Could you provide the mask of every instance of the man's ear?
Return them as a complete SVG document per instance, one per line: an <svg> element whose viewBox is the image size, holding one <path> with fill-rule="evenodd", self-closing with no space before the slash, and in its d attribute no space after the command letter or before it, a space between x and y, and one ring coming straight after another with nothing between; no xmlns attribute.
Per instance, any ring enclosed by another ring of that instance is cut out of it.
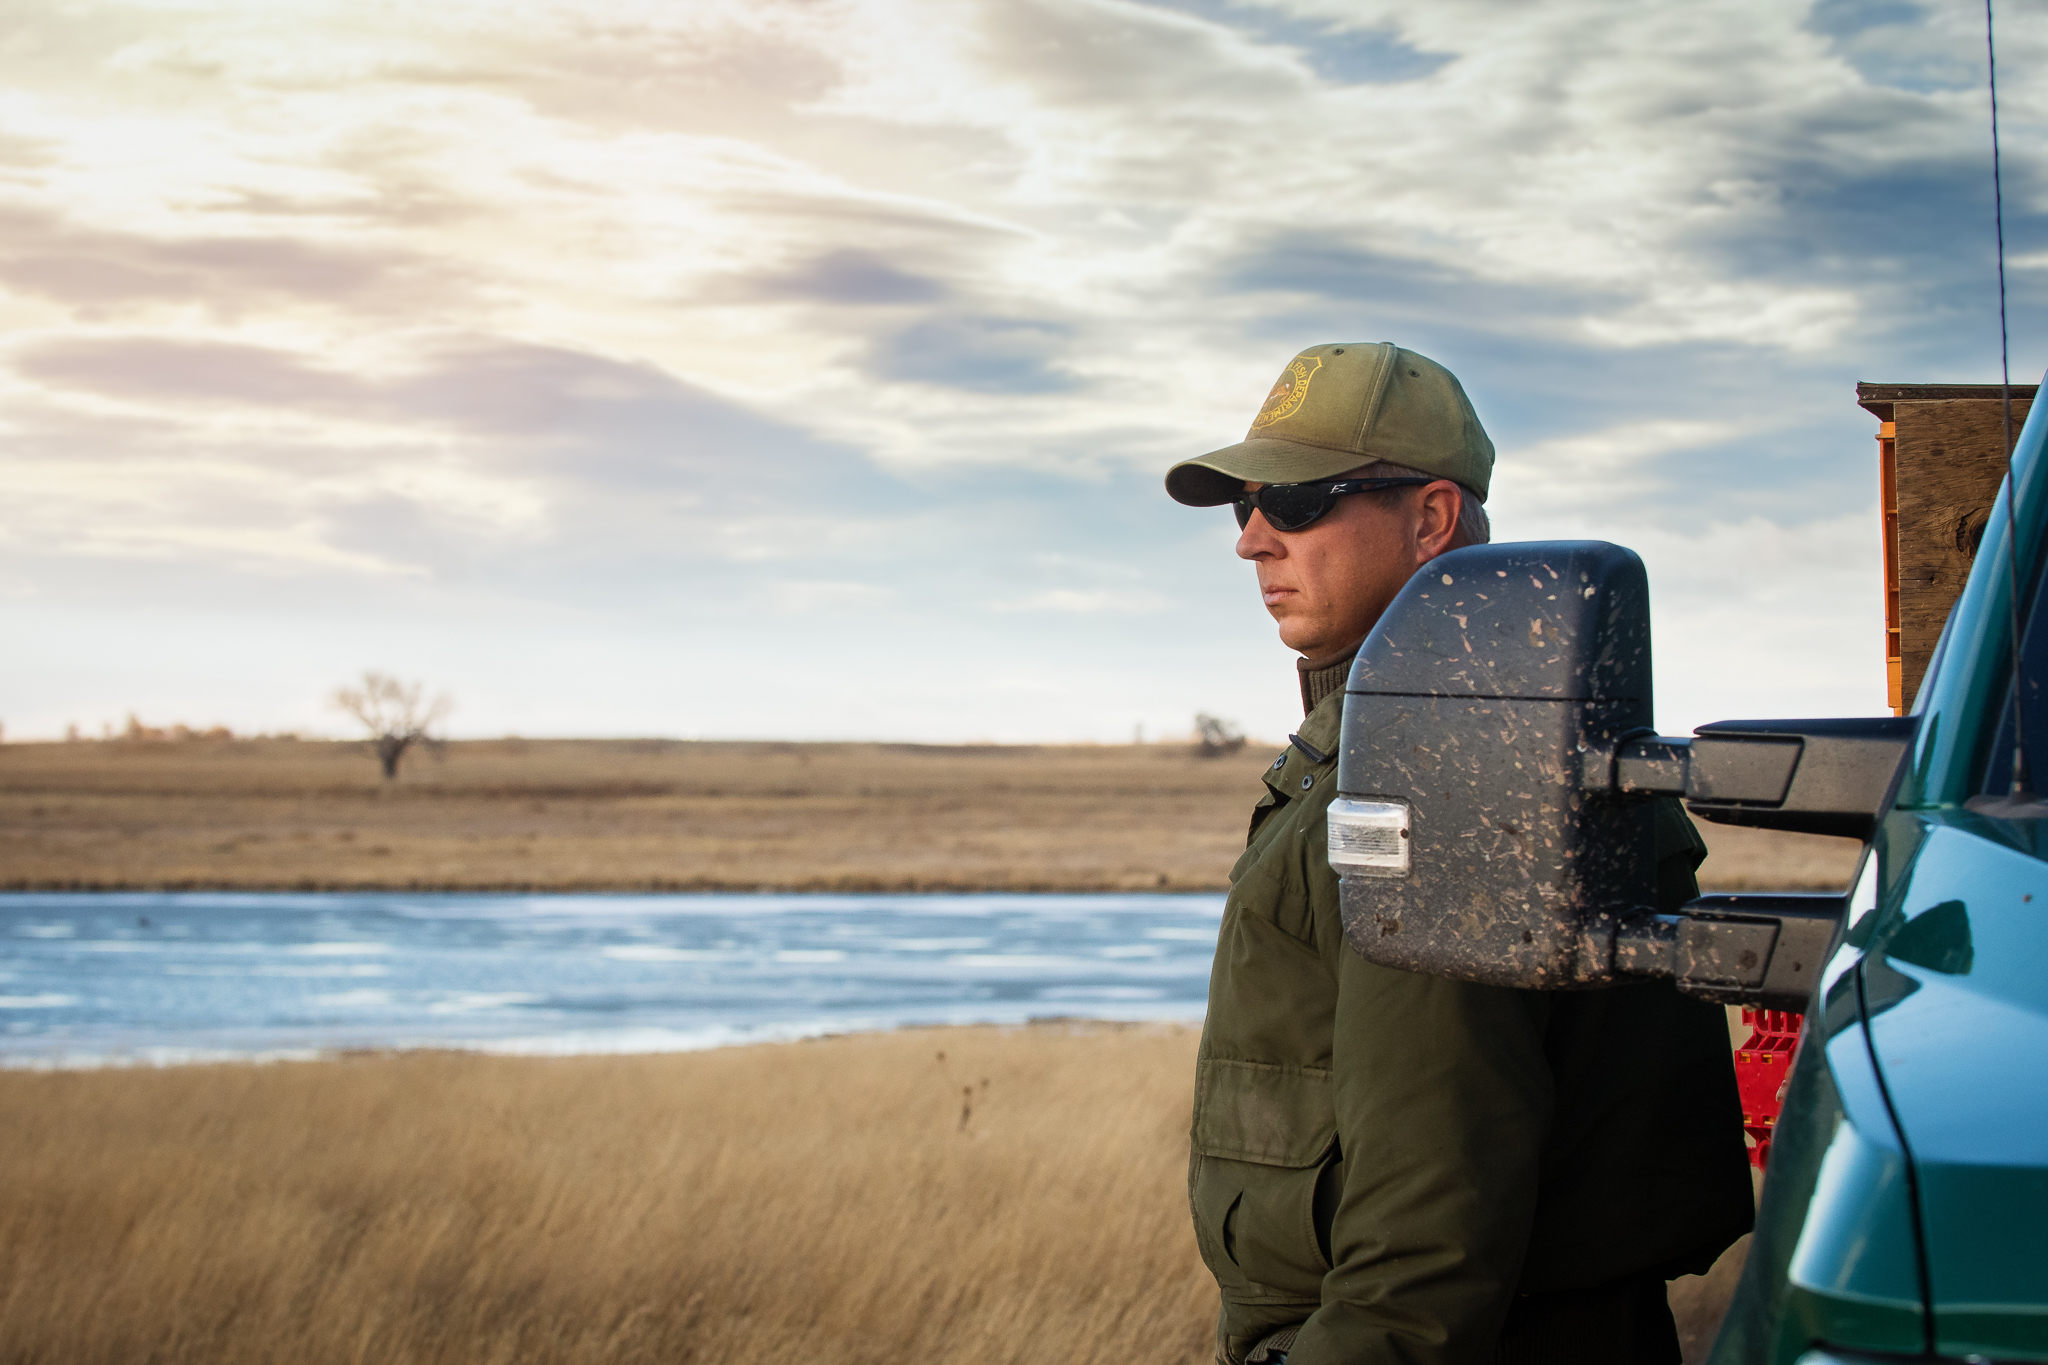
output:
<svg viewBox="0 0 2048 1365"><path fill-rule="evenodd" d="M1462 494L1454 482L1440 479L1420 489L1416 530L1417 567L1454 547L1458 530L1458 519L1462 504Z"/></svg>

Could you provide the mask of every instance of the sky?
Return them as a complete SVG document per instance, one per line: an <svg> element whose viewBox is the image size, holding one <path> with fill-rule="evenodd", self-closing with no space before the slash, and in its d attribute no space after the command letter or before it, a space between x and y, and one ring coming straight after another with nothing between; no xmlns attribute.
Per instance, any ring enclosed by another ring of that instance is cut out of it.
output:
<svg viewBox="0 0 2048 1365"><path fill-rule="evenodd" d="M1286 359L1314 343L1394 340L1457 372L1496 444L1495 539L1606 538L1639 551L1651 574L1660 727L1676 734L1717 718L1882 713L1885 695L1874 419L1854 406L1854 382L1996 382L1999 362L1982 8L1948 0L1432 0L580 0L576 3L0 0L0 725L9 740L142 722L346 735L332 692L372 668L451 696L450 734L1112 742L1186 734L1198 710L1275 739L1299 723L1297 684L1222 509L1183 509L1161 491L1169 464L1239 440ZM2013 379L2035 383L2048 361L2048 21L2015 7L1999 32Z"/></svg>

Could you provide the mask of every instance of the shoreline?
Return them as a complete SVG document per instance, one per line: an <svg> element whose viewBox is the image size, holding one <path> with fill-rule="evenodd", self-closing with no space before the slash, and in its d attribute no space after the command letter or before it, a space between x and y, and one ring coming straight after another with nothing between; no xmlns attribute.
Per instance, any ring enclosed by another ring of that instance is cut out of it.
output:
<svg viewBox="0 0 2048 1365"><path fill-rule="evenodd" d="M926 1032L990 1030L998 1035L1031 1030L1058 1030L1075 1035L1156 1031L1175 1032L1200 1029L1201 1018L1171 1017L1121 1019L1076 1015L1031 1016L1022 1021L970 1020L947 1022L910 1022L872 1026L806 1025L764 1029L757 1035L663 1046L564 1048L500 1046L487 1039L470 1042L442 1040L357 1046L351 1045L284 1047L250 1051L167 1046L138 1050L156 1055L113 1053L82 1054L79 1059L0 1055L0 1075L171 1071L214 1066L267 1066L435 1056L518 1060L569 1061L583 1059L663 1057Z"/></svg>
<svg viewBox="0 0 2048 1365"><path fill-rule="evenodd" d="M143 882L71 878L42 881L31 879L0 880L0 895L387 895L680 896L684 895L753 896L996 896L1126 896L1227 895L1228 882L1125 885L1102 882L992 882L931 879L850 879L786 882L701 879L652 879L645 881L365 881L319 880L224 882L199 878ZM1701 893L1754 891L1847 892L1848 881L1822 877L1775 879L1740 873L1718 877L1703 867L1700 876Z"/></svg>
<svg viewBox="0 0 2048 1365"><path fill-rule="evenodd" d="M46 882L0 879L0 894L240 894L263 895L335 894L618 895L1043 895L1106 895L1161 896L1228 893L1228 883L1127 886L1103 883L949 881L940 879L849 878L780 883L706 879L653 879L643 882L609 881L567 882L463 880L459 882L405 881L322 881L305 877L295 881L226 883L196 878L145 884L74 878Z"/></svg>

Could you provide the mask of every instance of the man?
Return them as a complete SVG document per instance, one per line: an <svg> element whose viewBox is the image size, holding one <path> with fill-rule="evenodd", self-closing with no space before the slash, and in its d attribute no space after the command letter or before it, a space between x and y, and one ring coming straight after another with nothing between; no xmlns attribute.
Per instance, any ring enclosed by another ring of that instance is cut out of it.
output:
<svg viewBox="0 0 2048 1365"><path fill-rule="evenodd" d="M1283 643L1295 651L1306 720L1271 768L1225 905L1197 1071L1189 1189L1198 1242L1222 1293L1216 1357L1223 1365L1464 1362L1666 1365L1680 1360L1664 1280L1703 1269L1752 1223L1752 1200L1724 1013L1659 981L1584 992L1525 992L1405 973L1370 963L1344 945L1323 817L1335 793L1343 687L1353 655L1407 578L1438 554L1484 540L1493 448L1458 380L1434 361L1388 343L1312 346L1289 363L1242 443L1173 467L1166 488L1182 504L1236 507L1239 556L1250 561ZM1675 801L1658 810L1659 901L1665 911L1692 897L1703 845Z"/></svg>

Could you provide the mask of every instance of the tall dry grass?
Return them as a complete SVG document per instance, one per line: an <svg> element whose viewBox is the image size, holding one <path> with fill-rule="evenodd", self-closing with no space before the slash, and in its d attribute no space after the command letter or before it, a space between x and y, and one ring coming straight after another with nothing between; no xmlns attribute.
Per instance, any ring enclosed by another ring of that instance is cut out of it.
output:
<svg viewBox="0 0 2048 1365"><path fill-rule="evenodd" d="M0 1361L57 1365L379 1362L750 1362L1143 1364L1207 1359L1216 1295L1194 1252L1183 1190L1194 1033L1175 1029L1040 1028L931 1030L673 1056L544 1060L419 1053L296 1064L96 1073L0 1074Z"/></svg>
<svg viewBox="0 0 2048 1365"><path fill-rule="evenodd" d="M1195 1254L1183 1186L1195 1032L1166 1026L1038 1025L1025 1029L935 1029L668 1056L539 1060L438 1053L358 1056L319 1063L0 1075L0 1361L11 1365L164 1365L688 1362L830 1365L1146 1365L1209 1360L1217 1292ZM1746 1238L1709 1275L1675 1280L1670 1293L1688 1363L1703 1359L1740 1269Z"/></svg>
<svg viewBox="0 0 2048 1365"><path fill-rule="evenodd" d="M1190 746L948 746L640 741L475 741L411 757L399 782L385 783L363 745L275 741L0 744L0 888L105 888L677 890L1112 890L1221 888L1239 850L1268 750L1198 759ZM1856 847L1848 841L1702 825L1713 852L1701 880L1714 889L1840 887L1851 874Z"/></svg>

